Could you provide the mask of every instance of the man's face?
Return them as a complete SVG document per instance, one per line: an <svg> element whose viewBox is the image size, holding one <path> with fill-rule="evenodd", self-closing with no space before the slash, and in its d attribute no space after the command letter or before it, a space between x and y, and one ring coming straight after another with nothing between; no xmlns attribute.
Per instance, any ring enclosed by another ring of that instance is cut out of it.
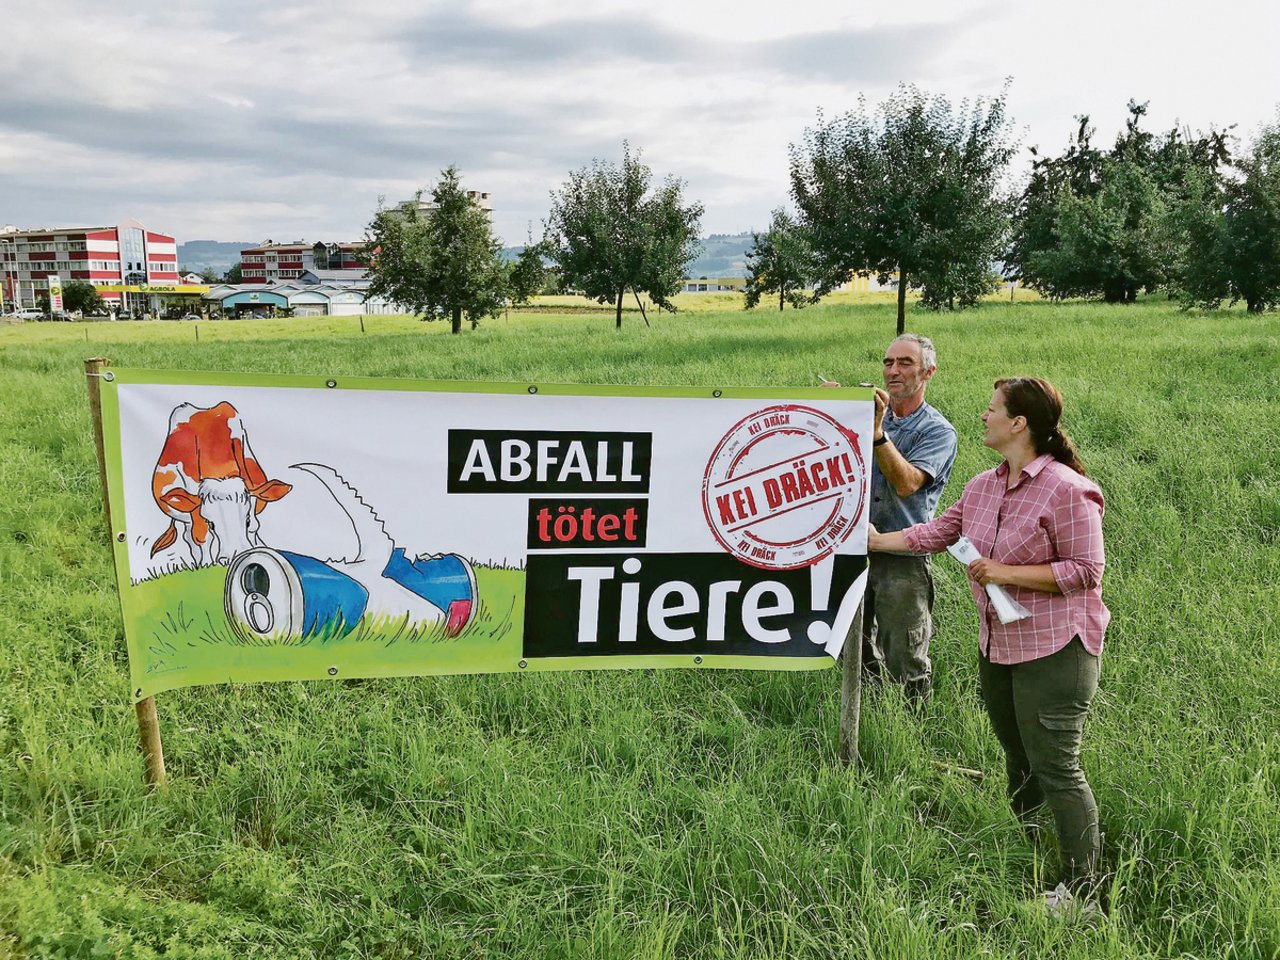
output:
<svg viewBox="0 0 1280 960"><path fill-rule="evenodd" d="M909 341L899 341L891 344L886 353L883 363L885 389L893 401L906 401L922 391L934 372L932 368L927 370L923 367L919 345Z"/></svg>

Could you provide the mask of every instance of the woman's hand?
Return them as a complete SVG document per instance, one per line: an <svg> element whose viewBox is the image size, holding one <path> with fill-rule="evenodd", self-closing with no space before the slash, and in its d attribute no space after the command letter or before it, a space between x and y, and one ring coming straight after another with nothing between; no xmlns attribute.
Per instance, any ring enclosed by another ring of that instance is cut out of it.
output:
<svg viewBox="0 0 1280 960"><path fill-rule="evenodd" d="M969 577L982 586L993 584L1025 588L1055 595L1059 595L1063 592L1057 582L1054 573L1052 564L1032 565L1013 565L1001 563L988 558L978 558L967 567Z"/></svg>
<svg viewBox="0 0 1280 960"><path fill-rule="evenodd" d="M902 531L898 531L882 534L872 524L868 523L868 539L867 543L869 552L881 552L911 555L911 551Z"/></svg>
<svg viewBox="0 0 1280 960"><path fill-rule="evenodd" d="M967 569L971 579L983 586L990 584L1011 584L1010 575L1015 568L1010 565L1000 563L989 558L980 558L970 563Z"/></svg>

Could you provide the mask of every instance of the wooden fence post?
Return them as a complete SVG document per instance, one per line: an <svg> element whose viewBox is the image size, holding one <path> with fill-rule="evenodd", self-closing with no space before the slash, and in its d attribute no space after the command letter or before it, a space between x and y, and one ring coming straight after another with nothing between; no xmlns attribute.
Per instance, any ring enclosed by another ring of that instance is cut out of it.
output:
<svg viewBox="0 0 1280 960"><path fill-rule="evenodd" d="M856 767L860 761L859 750L859 725L862 684L862 640L865 597L860 602L841 653L842 678L839 741L839 755L842 762Z"/></svg>
<svg viewBox="0 0 1280 960"><path fill-rule="evenodd" d="M87 358L84 363L101 487L108 528L108 542L109 548L114 540L115 530L109 503L104 447L100 392L100 380L102 372L111 363L106 357ZM147 697L135 705L141 745L145 760L145 782L152 787L162 787L166 780L166 773L163 749L154 697Z"/></svg>

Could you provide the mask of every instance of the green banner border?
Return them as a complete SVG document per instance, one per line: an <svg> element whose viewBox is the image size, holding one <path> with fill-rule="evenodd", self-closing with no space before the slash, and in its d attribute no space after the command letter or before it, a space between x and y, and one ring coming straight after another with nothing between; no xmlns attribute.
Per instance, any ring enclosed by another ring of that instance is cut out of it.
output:
<svg viewBox="0 0 1280 960"><path fill-rule="evenodd" d="M164 672L148 676L143 672L142 639L131 627L145 620L130 575L129 546L123 524L124 511L122 447L117 388L122 385L166 385L204 387L255 387L519 395L630 397L640 398L873 401L874 388L637 386L633 385L462 381L280 374L258 374L105 367L100 384L103 437L116 578L129 657L131 698L135 702L168 690L226 682L232 683L554 671L590 669L645 669L672 668L795 671L829 668L835 661L817 648L813 657L765 657L671 654L631 657L623 656L516 658L506 667L459 670L445 663L437 669L388 657L386 648L344 649L340 658L346 666L296 663L296 647L258 648L254 655L260 660L279 655L282 661L270 680L262 678L259 664L184 670L180 682L167 683ZM523 623L523 594L518 620Z"/></svg>

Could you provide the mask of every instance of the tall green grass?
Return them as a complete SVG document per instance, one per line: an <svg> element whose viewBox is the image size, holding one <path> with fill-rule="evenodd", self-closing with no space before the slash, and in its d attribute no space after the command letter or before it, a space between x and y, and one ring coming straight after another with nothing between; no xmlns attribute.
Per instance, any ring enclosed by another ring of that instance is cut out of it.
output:
<svg viewBox="0 0 1280 960"><path fill-rule="evenodd" d="M979 418L995 377L1029 372L1051 378L1067 396L1066 426L1107 496L1105 597L1115 615L1083 753L1101 810L1110 883L1105 918L1071 925L1044 918L1030 903L1058 870L1054 843L1027 840L1004 804L1002 762L976 696L976 620L960 568L940 557L933 710L916 723L892 691L864 703L862 769L850 772L835 759L839 674L643 671L295 683L194 688L158 698L172 785L161 794L144 791L80 363L95 353L127 366L586 383L812 385L816 372L848 382L874 378L894 321L891 304L874 302L778 312L687 313L613 330L610 315L511 315L460 337L403 318L333 319L215 323L193 324L38 324L0 332L0 956L247 957L1280 957L1280 920L1280 323L1234 311L1185 315L1159 302L1126 307L992 303L958 316L912 313L910 327L936 339L942 364L929 396L960 429L960 455L945 503L994 458L982 445ZM984 769L980 785L945 773L934 760Z"/></svg>

